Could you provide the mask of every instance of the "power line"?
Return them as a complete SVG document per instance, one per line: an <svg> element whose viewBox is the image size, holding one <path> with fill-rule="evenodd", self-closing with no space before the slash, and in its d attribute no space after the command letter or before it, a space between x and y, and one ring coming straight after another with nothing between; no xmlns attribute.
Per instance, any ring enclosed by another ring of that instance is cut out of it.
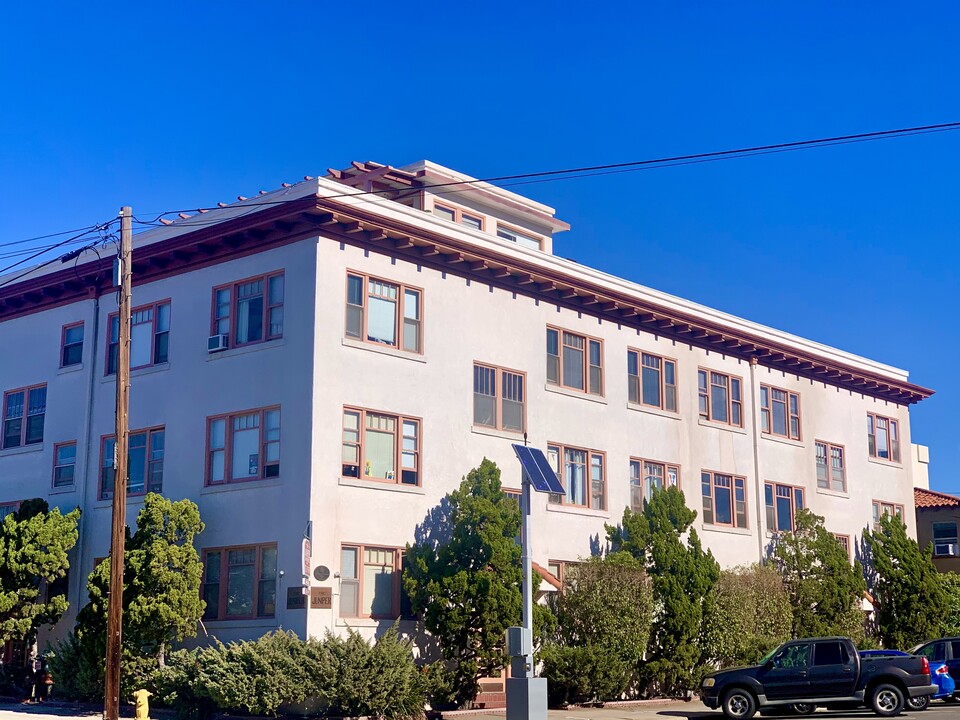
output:
<svg viewBox="0 0 960 720"><path fill-rule="evenodd" d="M950 131L960 129L960 122L938 124L853 134L719 151L665 157L653 159L499 176L477 179L440 183L428 186L432 192L438 188L471 186L482 183L503 183L497 187L505 187L568 179L574 179L642 170L684 165L832 146ZM146 214L156 216L154 220L135 220L138 224L159 227L167 225L159 222L162 216L190 212L204 212L221 208L217 206ZM347 193L324 196L325 199L352 198L398 192L395 188ZM223 219L213 219L190 222L173 222L178 227L196 227L219 223ZM247 202L241 206L251 208L285 204L287 199L257 203ZM441 194L451 194L468 191L468 187L462 190L452 190ZM517 180L525 182L505 182Z"/></svg>
<svg viewBox="0 0 960 720"><path fill-rule="evenodd" d="M13 269L54 249L66 245L92 233L94 231L103 230L115 221L92 226L92 228L59 243L46 247L31 255L1 269L0 270L0 277ZM37 266L28 268L23 272L0 283L0 288L15 282L29 274L41 269L60 259L59 257L55 257Z"/></svg>
<svg viewBox="0 0 960 720"><path fill-rule="evenodd" d="M86 230L92 230L96 228L96 224L91 226L58 232L15 241L5 242L0 243L0 248L29 243L34 241L46 239L79 232Z"/></svg>

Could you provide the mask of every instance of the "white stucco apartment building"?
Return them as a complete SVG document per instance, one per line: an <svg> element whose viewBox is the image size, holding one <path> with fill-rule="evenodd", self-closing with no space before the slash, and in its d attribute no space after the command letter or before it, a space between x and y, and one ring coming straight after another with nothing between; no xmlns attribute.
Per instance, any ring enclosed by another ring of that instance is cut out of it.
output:
<svg viewBox="0 0 960 720"><path fill-rule="evenodd" d="M258 635L278 625L302 634L386 626L401 613L401 550L428 513L484 456L498 462L506 488L520 489L520 470L510 444L527 440L553 457L568 492L565 498L535 497L532 519L535 560L554 572L605 545L604 523L614 523L654 485L676 484L698 514L696 529L724 567L754 562L766 553L773 531L790 528L797 507L814 509L853 552L862 530L882 512L900 513L914 533L909 406L931 393L909 382L906 372L635 284L552 255L553 234L567 229L550 208L425 161L400 169L366 162L138 234L134 252L130 522L150 489L198 503L206 528L198 543L205 565L206 631L224 640ZM108 261L86 252L74 266L56 263L0 288L0 389L4 411L0 459L0 514L31 496L84 512L69 582L70 615L87 600L84 584L95 560L108 555L115 384L112 363L116 299ZM330 608L303 607L304 584L330 589ZM313 574L318 565L331 571L322 581ZM304 536L312 547L304 568Z"/></svg>

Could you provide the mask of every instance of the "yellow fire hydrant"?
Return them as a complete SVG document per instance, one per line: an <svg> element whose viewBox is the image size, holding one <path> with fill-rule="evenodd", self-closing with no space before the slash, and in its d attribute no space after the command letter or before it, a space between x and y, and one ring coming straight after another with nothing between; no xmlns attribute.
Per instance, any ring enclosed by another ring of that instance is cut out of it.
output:
<svg viewBox="0 0 960 720"><path fill-rule="evenodd" d="M132 693L135 700L135 720L149 720L149 704L148 699L152 694L151 692L145 689L140 689Z"/></svg>

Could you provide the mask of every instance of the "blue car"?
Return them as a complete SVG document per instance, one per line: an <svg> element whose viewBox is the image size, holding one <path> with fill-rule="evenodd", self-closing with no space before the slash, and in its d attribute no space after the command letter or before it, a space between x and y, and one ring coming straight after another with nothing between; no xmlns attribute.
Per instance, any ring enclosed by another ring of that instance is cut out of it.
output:
<svg viewBox="0 0 960 720"><path fill-rule="evenodd" d="M923 710L927 708L931 699L941 699L952 698L956 691L956 682L951 676L946 662L933 660L928 658L930 666L931 682L938 686L938 691L934 695L908 699L906 705L913 710ZM917 652L922 648L919 646L909 653L897 650L872 650L860 651L861 657L905 656L919 654L928 655L925 653Z"/></svg>

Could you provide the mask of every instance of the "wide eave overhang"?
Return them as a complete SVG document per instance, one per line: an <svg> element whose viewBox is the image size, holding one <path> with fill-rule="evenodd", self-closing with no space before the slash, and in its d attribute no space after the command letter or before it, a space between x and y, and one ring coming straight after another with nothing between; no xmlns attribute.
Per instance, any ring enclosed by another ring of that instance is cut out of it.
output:
<svg viewBox="0 0 960 720"><path fill-rule="evenodd" d="M930 389L866 370L756 334L604 286L578 274L496 250L401 219L384 216L375 206L349 205L313 194L134 248L134 286L309 238L320 236L448 272L637 329L783 371L899 404L913 404L934 394ZM110 261L94 261L64 268L0 288L0 322L112 291Z"/></svg>

